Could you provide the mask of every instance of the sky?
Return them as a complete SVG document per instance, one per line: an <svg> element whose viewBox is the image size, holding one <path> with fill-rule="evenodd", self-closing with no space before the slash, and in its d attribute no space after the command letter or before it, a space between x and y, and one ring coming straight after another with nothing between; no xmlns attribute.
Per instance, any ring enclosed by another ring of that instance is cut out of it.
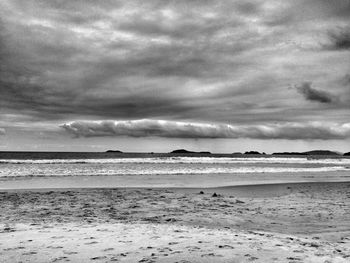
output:
<svg viewBox="0 0 350 263"><path fill-rule="evenodd" d="M226 153L251 150L268 152L325 149L350 152L350 0L297 0L293 1L257 0L237 1L179 0L130 0L126 1L110 0L0 0L0 150L69 151L102 151L115 148L122 151L165 152L178 148Z"/></svg>

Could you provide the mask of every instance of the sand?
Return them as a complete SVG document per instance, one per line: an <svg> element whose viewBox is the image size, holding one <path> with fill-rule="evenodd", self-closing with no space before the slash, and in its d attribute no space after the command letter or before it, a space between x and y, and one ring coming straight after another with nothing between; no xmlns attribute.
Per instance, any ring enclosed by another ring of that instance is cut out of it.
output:
<svg viewBox="0 0 350 263"><path fill-rule="evenodd" d="M242 262L350 262L350 182L314 183L278 184L214 188L132 189L66 189L44 190L12 190L0 192L0 262Z"/></svg>

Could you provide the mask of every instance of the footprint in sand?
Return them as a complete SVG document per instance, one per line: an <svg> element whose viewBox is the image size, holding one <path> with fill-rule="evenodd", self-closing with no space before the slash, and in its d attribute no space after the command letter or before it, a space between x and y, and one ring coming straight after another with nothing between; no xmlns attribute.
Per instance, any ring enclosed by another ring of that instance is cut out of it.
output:
<svg viewBox="0 0 350 263"><path fill-rule="evenodd" d="M186 248L190 251L200 250L200 247L194 246L187 246Z"/></svg>
<svg viewBox="0 0 350 263"><path fill-rule="evenodd" d="M96 231L103 232L107 232L111 230L107 229L97 229Z"/></svg>
<svg viewBox="0 0 350 263"><path fill-rule="evenodd" d="M98 260L105 259L108 257L104 256L96 256L98 257L93 257L89 259L91 260Z"/></svg>
<svg viewBox="0 0 350 263"><path fill-rule="evenodd" d="M114 250L114 248L107 248L102 250L103 252L110 251Z"/></svg>
<svg viewBox="0 0 350 263"><path fill-rule="evenodd" d="M208 253L206 254L202 254L201 257L213 257L211 256L216 257L223 257L223 255L212 253Z"/></svg>
<svg viewBox="0 0 350 263"><path fill-rule="evenodd" d="M51 239L60 239L64 238L64 236L52 236Z"/></svg>
<svg viewBox="0 0 350 263"><path fill-rule="evenodd" d="M142 263L155 263L156 262L155 259L157 258L143 258L137 262Z"/></svg>
<svg viewBox="0 0 350 263"><path fill-rule="evenodd" d="M86 245L90 245L99 243L97 241L93 241L91 242L83 243Z"/></svg>
<svg viewBox="0 0 350 263"><path fill-rule="evenodd" d="M10 248L6 248L2 250L4 251L16 250L25 249L25 247L21 246L19 247Z"/></svg>
<svg viewBox="0 0 350 263"><path fill-rule="evenodd" d="M179 230L174 230L174 232L178 233L187 232L189 231Z"/></svg>
<svg viewBox="0 0 350 263"><path fill-rule="evenodd" d="M175 251L171 252L171 254L180 254L184 252L181 251Z"/></svg>
<svg viewBox="0 0 350 263"><path fill-rule="evenodd" d="M50 246L52 245L48 246L47 248L56 249L61 249L64 247L60 246Z"/></svg>
<svg viewBox="0 0 350 263"><path fill-rule="evenodd" d="M221 248L227 248L232 249L235 247L228 245L219 245L216 247Z"/></svg>
<svg viewBox="0 0 350 263"><path fill-rule="evenodd" d="M28 252L22 253L22 255L34 255L38 253L34 251L30 251Z"/></svg>
<svg viewBox="0 0 350 263"><path fill-rule="evenodd" d="M301 261L301 258L295 257L287 257L288 260L299 261Z"/></svg>
<svg viewBox="0 0 350 263"><path fill-rule="evenodd" d="M72 251L63 251L63 253L69 255L78 254L78 252Z"/></svg>
<svg viewBox="0 0 350 263"><path fill-rule="evenodd" d="M50 262L56 262L65 260L63 261L71 261L67 258L69 257L62 256L62 257L55 258Z"/></svg>
<svg viewBox="0 0 350 263"><path fill-rule="evenodd" d="M160 252L169 252L174 251L170 248L166 247L162 248L158 248L157 250Z"/></svg>

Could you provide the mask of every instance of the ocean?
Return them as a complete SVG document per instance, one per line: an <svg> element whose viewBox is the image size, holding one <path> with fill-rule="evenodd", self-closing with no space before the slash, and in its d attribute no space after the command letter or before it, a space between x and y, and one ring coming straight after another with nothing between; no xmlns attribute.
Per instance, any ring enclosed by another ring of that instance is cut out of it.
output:
<svg viewBox="0 0 350 263"><path fill-rule="evenodd" d="M105 153L23 152L0 152L0 189L19 188L62 188L89 187L214 187L253 184L302 182L350 181L350 158L329 156L281 156L259 155L200 154L193 154L189 156L170 154L131 153Z"/></svg>

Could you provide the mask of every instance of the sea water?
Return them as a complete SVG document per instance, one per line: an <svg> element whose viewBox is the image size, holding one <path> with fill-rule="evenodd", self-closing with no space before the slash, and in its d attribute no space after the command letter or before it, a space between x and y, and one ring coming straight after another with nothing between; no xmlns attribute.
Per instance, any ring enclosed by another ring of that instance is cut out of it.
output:
<svg viewBox="0 0 350 263"><path fill-rule="evenodd" d="M269 183L335 181L350 181L350 158L296 156L291 157L281 156L217 155L201 156L182 156L167 154L139 154L103 153L4 153L0 154L0 189L13 188L21 188L92 187L215 187L233 185Z"/></svg>

